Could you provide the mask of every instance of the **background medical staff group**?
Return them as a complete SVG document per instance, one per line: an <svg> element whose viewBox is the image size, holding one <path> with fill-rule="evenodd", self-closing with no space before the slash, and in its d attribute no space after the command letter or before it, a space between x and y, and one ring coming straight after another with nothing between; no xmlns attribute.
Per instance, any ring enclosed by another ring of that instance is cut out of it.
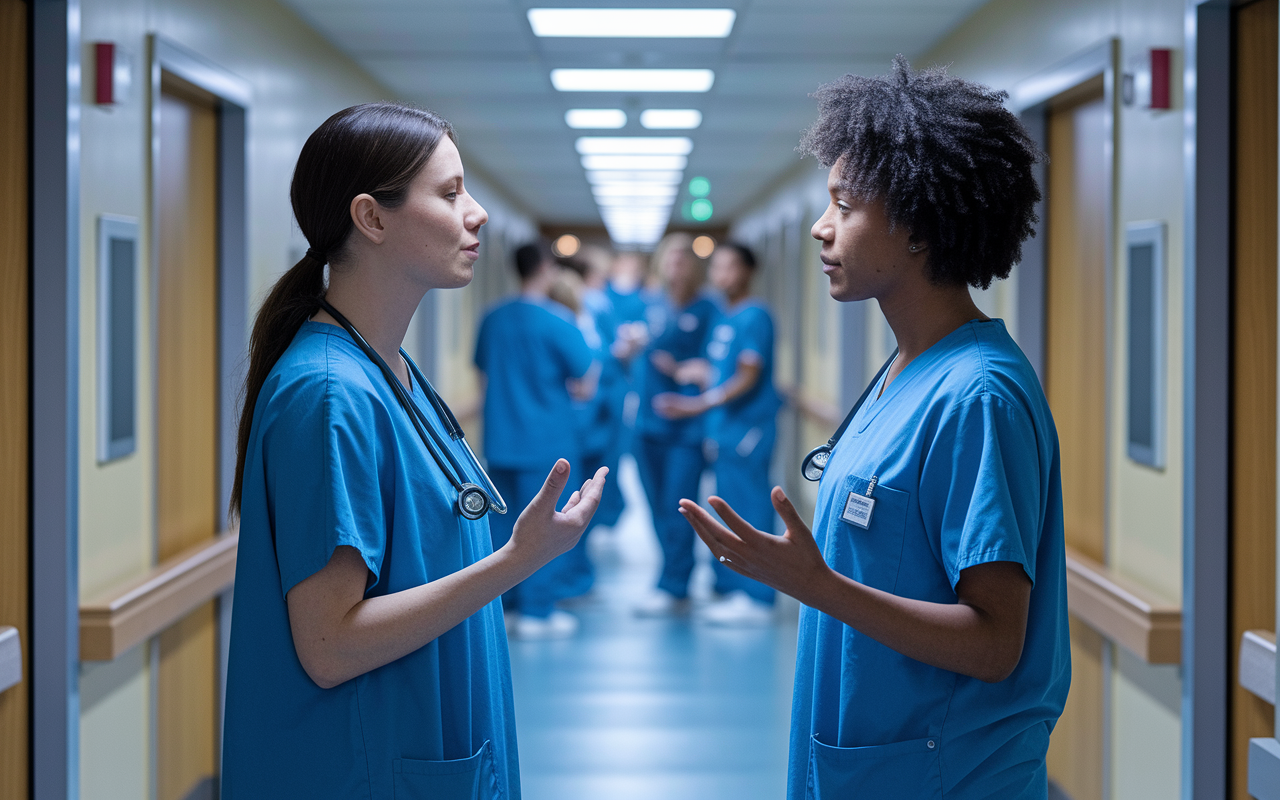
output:
<svg viewBox="0 0 1280 800"><path fill-rule="evenodd" d="M706 286L706 261L694 254L687 234L670 234L650 257L584 246L574 258L557 257L546 243L529 244L515 253L523 290L488 309L478 331L474 361L484 380L484 454L492 478L513 509L522 509L534 496L557 458L568 458L576 475L589 475L603 465L616 477L622 455L634 455L662 554L662 565L652 590L632 608L640 617L688 614L690 581L695 565L695 534L677 510L680 498L697 497L704 472L714 470L716 490L755 528L772 532L777 524L769 498L769 477L780 399L773 382L774 325L767 307L753 296L731 305L722 293ZM577 619L555 604L588 593L595 577L587 551L590 528L575 548L547 565L502 598L510 634L520 638L570 636L577 630ZM769 625L775 591L712 561L716 601L698 612L704 622L724 625ZM743 357L759 365L759 377L748 391L703 413L683 419L669 419L654 406L654 397L667 391L693 397L728 382ZM616 480L610 479L591 528L615 526L626 505ZM495 549L511 537L515 513L490 517ZM697 287L682 294L672 291L671 275L680 273ZM735 244L732 253L754 272L754 257ZM536 256L542 263L536 271L526 263Z"/></svg>

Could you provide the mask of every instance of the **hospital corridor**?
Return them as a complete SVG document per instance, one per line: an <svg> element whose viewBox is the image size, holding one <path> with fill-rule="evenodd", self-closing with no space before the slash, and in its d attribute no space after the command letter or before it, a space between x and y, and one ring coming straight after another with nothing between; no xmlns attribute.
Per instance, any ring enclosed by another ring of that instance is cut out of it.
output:
<svg viewBox="0 0 1280 800"><path fill-rule="evenodd" d="M1280 800L1280 669L1280 0L0 0L0 800Z"/></svg>

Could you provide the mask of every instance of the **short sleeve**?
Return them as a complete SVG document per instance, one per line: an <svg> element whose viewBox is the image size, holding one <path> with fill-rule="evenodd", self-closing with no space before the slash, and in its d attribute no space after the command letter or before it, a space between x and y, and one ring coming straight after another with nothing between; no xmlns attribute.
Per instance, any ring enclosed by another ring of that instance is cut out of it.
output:
<svg viewBox="0 0 1280 800"><path fill-rule="evenodd" d="M924 462L920 486L920 504L925 530L954 590L963 570L984 563L1006 560L1020 564L1034 585L1036 557L1041 535L1042 473L1034 427L1027 412L996 396L985 394L962 403L942 419Z"/></svg>
<svg viewBox="0 0 1280 800"><path fill-rule="evenodd" d="M268 408L271 423L264 431L263 447L270 518L283 593L325 566L338 546L345 545L358 550L372 574L369 587L377 584L386 547L386 511L392 503L379 484L384 465L376 442L379 434L372 397L362 395L360 386L345 386L335 375L309 376L273 397Z"/></svg>
<svg viewBox="0 0 1280 800"><path fill-rule="evenodd" d="M756 363L762 363L767 361L772 352L774 334L772 321L768 313L762 309L751 314L739 335L739 361L743 354L749 353L754 354Z"/></svg>
<svg viewBox="0 0 1280 800"><path fill-rule="evenodd" d="M572 323L552 315L550 322L553 345L564 368L569 377L578 378L586 374L592 365L593 355L580 330Z"/></svg>

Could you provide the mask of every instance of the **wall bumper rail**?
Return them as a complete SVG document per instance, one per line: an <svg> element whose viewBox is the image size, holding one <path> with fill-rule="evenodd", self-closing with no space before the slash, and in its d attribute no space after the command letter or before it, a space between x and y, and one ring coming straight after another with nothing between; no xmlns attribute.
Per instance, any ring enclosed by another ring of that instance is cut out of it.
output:
<svg viewBox="0 0 1280 800"><path fill-rule="evenodd" d="M111 661L135 645L159 633L199 606L230 588L234 581L239 533L231 532L198 544L159 564L143 577L118 586L80 604L80 657L82 661Z"/></svg>
<svg viewBox="0 0 1280 800"><path fill-rule="evenodd" d="M22 682L23 674L23 662L20 637L18 629L7 626L0 626L0 693Z"/></svg>
<svg viewBox="0 0 1280 800"><path fill-rule="evenodd" d="M1066 568L1069 610L1072 614L1109 639L1125 647L1149 664L1178 664L1181 658L1182 612L1180 606L1170 604L1149 590L1117 574L1098 562L1068 547L1066 554Z"/></svg>
<svg viewBox="0 0 1280 800"><path fill-rule="evenodd" d="M1238 681L1241 687L1274 706L1276 699L1276 632L1260 630L1249 630L1242 635L1239 651L1239 664Z"/></svg>

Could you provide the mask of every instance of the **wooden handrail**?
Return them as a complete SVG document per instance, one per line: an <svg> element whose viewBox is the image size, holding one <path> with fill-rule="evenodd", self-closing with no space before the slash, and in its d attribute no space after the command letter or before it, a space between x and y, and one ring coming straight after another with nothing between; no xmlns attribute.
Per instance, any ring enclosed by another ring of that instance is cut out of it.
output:
<svg viewBox="0 0 1280 800"><path fill-rule="evenodd" d="M114 659L135 645L162 631L196 608L229 588L234 581L239 533L232 532L198 544L161 563L144 576L113 588L80 604L80 659L86 661L106 661Z"/></svg>
<svg viewBox="0 0 1280 800"><path fill-rule="evenodd" d="M1182 611L1179 606L1171 605L1143 587L1113 572L1103 565L1068 547L1066 561L1068 604L1071 613L1103 635L1125 647L1149 664L1177 664L1181 658Z"/></svg>

